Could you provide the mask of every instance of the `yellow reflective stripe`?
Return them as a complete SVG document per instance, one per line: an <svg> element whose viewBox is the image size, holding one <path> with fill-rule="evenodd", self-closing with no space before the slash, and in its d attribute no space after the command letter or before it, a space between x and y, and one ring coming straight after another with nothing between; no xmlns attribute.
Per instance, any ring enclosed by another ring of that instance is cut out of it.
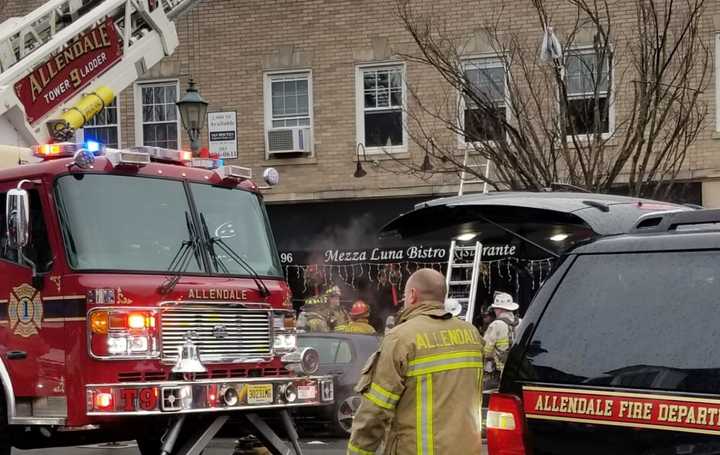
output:
<svg viewBox="0 0 720 455"><path fill-rule="evenodd" d="M433 401L432 378L432 374L428 374L419 377L416 386L416 433L417 455L434 455L433 425L432 423L433 417Z"/></svg>
<svg viewBox="0 0 720 455"><path fill-rule="evenodd" d="M420 363L434 362L434 361L450 359L461 357L468 357L481 356L480 350L476 351L461 351L449 353L431 355L418 357L410 361L409 364L411 366Z"/></svg>
<svg viewBox="0 0 720 455"><path fill-rule="evenodd" d="M432 375L428 373L427 378L427 426L426 430L428 442L428 455L433 455L434 451L433 430L433 392Z"/></svg>
<svg viewBox="0 0 720 455"><path fill-rule="evenodd" d="M363 396L374 404L378 406L379 407L390 410L394 409L394 406L380 399L373 395L369 392L368 392L363 395Z"/></svg>
<svg viewBox="0 0 720 455"><path fill-rule="evenodd" d="M416 450L418 455L422 455L422 445L423 441L422 436L422 401L423 400L421 383L422 385L424 378L420 377L416 384Z"/></svg>
<svg viewBox="0 0 720 455"><path fill-rule="evenodd" d="M361 449L356 446L351 443L353 442L348 442L348 446L347 448L349 453L356 453L362 455L374 455L374 452Z"/></svg>
<svg viewBox="0 0 720 455"><path fill-rule="evenodd" d="M481 363L483 359L483 354L478 351L461 351L459 352L449 353L426 356L411 360L409 363L408 376L415 376L431 372L442 371L446 369L454 369L459 367L450 367L451 365L464 364Z"/></svg>
<svg viewBox="0 0 720 455"><path fill-rule="evenodd" d="M465 368L480 368L483 366L481 361L467 361L465 362L458 362L450 364L442 365L438 365L422 368L408 372L408 376L414 377L424 375L426 374Z"/></svg>
<svg viewBox="0 0 720 455"><path fill-rule="evenodd" d="M508 338L500 338L502 339L498 339L495 344L497 346L505 347L509 346L510 342Z"/></svg>
<svg viewBox="0 0 720 455"><path fill-rule="evenodd" d="M400 396L389 391L378 384L373 382L371 385L371 389L374 390L384 396L396 402L400 399Z"/></svg>

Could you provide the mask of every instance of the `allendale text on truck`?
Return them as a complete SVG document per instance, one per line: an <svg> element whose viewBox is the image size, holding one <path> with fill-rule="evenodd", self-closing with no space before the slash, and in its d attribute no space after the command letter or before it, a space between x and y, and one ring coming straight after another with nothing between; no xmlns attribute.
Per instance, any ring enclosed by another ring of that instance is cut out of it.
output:
<svg viewBox="0 0 720 455"><path fill-rule="evenodd" d="M114 24L111 18L107 19L86 32L79 35L66 44L64 48L49 56L46 61L37 67L27 76L15 84L15 92L25 108L28 119L33 122L44 116L60 103L71 97L118 61L122 55Z"/></svg>
<svg viewBox="0 0 720 455"><path fill-rule="evenodd" d="M85 55L89 52L104 48L109 48L111 44L108 32L108 23L103 23L88 33L78 37L72 42L62 51L56 54L48 61L36 69L29 76L32 98L34 102L42 92L52 81L63 68L77 59ZM78 86L81 82L81 68L75 68L71 73L73 86Z"/></svg>

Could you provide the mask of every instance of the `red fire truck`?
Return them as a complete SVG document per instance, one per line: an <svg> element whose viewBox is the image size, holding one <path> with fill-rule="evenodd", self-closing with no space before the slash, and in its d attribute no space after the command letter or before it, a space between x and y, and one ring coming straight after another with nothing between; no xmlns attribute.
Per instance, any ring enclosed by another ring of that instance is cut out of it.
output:
<svg viewBox="0 0 720 455"><path fill-rule="evenodd" d="M189 152L144 147L128 150L107 150L92 141L82 145L67 143L81 126L149 68L173 52L179 43L174 22L199 0L49 0L24 17L7 19L0 27L0 145L0 192L0 455L10 454L10 447L31 448L136 438L142 454L198 454L232 414L246 422L234 427L255 434L275 453L286 449L257 412L267 409L282 419L298 454L299 446L287 409L332 402L332 379L312 375L317 368L318 352L295 348L294 315L258 187L250 180L250 170L232 166L209 169L195 168Z"/></svg>
<svg viewBox="0 0 720 455"><path fill-rule="evenodd" d="M10 445L25 448L136 438L142 453L198 453L226 421L230 411L241 411L255 433L272 443L273 435L254 412L276 409L289 424L288 408L328 403L333 400L332 379L310 375L317 369L319 358L314 349L296 349L295 317L260 193L247 168L226 166L211 170L192 167L190 152L147 147L112 151L94 143L79 145L65 143L34 147L42 162L0 170L0 346L0 445L0 453L9 453Z"/></svg>

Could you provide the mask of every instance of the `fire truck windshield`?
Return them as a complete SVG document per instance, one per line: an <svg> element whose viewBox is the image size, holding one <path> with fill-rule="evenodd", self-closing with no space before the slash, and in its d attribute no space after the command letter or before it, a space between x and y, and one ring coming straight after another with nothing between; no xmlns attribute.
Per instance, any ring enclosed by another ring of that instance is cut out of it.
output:
<svg viewBox="0 0 720 455"><path fill-rule="evenodd" d="M186 184L180 181L146 177L97 174L76 174L59 177L56 187L56 197L69 266L75 270L94 271L125 271L166 273L178 250L189 238L186 214L196 210L204 215L210 232L213 236L221 238L261 276L281 277L282 274L265 211L257 195L247 191L203 184ZM184 272L191 274L216 273L192 259ZM249 275L248 271L230 261L226 261L230 275ZM195 197L192 208L188 197Z"/></svg>

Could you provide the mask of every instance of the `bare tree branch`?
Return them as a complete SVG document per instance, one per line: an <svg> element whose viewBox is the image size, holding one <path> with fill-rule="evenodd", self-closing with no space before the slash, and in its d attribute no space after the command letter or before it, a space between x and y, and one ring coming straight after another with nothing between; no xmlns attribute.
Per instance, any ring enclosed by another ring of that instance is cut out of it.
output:
<svg viewBox="0 0 720 455"><path fill-rule="evenodd" d="M432 171L408 160L394 160L404 171L427 177L436 174L466 173L497 188L542 190L559 181L593 191L607 192L625 183L633 195L667 196L707 118L708 107L702 95L710 80L710 52L704 40L704 0L637 0L617 14L635 13L635 27L623 27L620 33L615 33L614 7L608 0L560 0L552 5L577 12L562 38L563 56L546 63L540 59L540 37L553 20L544 0L529 0L537 15L537 35L512 29L504 8L486 21L481 29L463 33L445 25L442 14L422 0L396 0L398 18L414 43L414 50L400 54L409 63L431 68L444 85L428 95L426 87L407 86L412 106L407 109L407 129L411 138L433 163ZM475 72L488 80L469 78L474 63L466 58L473 53L469 41L480 38L488 49L486 62L502 66L506 83L501 87L483 70ZM493 173L487 179L478 162L492 161ZM466 147L474 162L463 162ZM504 93L499 102L496 93Z"/></svg>

